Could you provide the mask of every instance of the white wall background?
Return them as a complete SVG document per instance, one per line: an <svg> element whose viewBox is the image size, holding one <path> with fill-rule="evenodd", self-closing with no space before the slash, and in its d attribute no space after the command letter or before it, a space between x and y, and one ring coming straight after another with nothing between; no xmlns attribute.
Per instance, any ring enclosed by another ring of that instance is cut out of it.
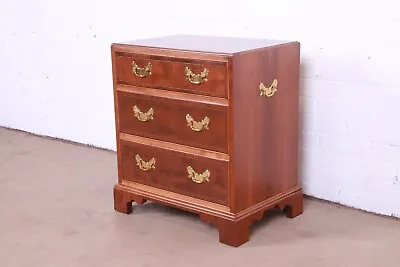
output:
<svg viewBox="0 0 400 267"><path fill-rule="evenodd" d="M2 0L0 6L0 125L115 150L113 102L110 49L111 42L181 33L299 40L302 45L302 84L301 111L303 124L302 131L302 176L305 192L310 195L378 213L400 217L400 40L400 15L396 0L367 1L355 0L320 1L316 0L244 1L180 1L172 0L136 1L130 0L98 1Z"/></svg>

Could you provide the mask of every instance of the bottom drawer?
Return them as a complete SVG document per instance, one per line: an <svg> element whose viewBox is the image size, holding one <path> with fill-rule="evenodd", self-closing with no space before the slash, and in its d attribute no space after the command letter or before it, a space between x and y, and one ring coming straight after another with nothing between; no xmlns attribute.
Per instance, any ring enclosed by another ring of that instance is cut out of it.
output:
<svg viewBox="0 0 400 267"><path fill-rule="evenodd" d="M155 187L220 204L227 205L227 190L228 168L228 161L200 156L189 153L180 152L158 147L151 145L124 140L120 140L120 148L121 158L120 167L122 170L123 179Z"/></svg>

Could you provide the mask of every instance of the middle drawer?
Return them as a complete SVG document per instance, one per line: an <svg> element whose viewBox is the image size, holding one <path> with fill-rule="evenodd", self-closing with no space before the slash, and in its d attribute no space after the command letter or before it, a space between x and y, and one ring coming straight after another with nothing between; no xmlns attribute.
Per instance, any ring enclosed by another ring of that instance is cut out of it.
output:
<svg viewBox="0 0 400 267"><path fill-rule="evenodd" d="M191 146L224 153L228 153L227 116L227 107L217 105L181 100L122 91L117 92L119 124L120 132Z"/></svg>

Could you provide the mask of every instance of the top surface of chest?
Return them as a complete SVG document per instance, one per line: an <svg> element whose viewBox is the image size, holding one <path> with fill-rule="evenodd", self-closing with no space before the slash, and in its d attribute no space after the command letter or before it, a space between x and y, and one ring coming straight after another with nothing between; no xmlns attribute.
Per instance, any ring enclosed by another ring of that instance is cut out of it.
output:
<svg viewBox="0 0 400 267"><path fill-rule="evenodd" d="M121 42L118 44L135 46L177 50L196 51L200 52L224 54L232 54L262 48L284 44L292 42L290 41L263 39L255 39L231 37L204 36L190 35L173 35L169 36L161 37Z"/></svg>

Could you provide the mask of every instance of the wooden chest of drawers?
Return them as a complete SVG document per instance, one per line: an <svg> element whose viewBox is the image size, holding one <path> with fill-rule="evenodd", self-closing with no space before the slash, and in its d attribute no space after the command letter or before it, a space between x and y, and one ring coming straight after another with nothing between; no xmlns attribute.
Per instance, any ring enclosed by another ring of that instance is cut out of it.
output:
<svg viewBox="0 0 400 267"><path fill-rule="evenodd" d="M125 213L132 213L132 201L141 204L149 200L200 214L200 219L217 226L220 242L233 246L238 246L248 241L251 223L262 218L264 211L274 208L282 209L288 217L295 217L303 212L303 195L298 175L299 82L300 44L296 42L182 35L164 37L113 44L111 48L112 55L118 167L118 182L114 188L114 210Z"/></svg>

